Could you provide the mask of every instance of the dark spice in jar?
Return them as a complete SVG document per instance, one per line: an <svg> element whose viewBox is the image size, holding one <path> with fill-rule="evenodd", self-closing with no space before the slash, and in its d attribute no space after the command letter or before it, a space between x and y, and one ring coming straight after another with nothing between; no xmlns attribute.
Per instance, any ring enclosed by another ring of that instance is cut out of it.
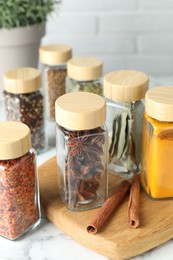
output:
<svg viewBox="0 0 173 260"><path fill-rule="evenodd" d="M31 136L32 146L38 153L45 148L45 135L44 114L44 102L42 93L39 91L29 93L15 94L4 91L4 100L6 112L7 120L14 121L19 121L25 123L30 128L31 132Z"/></svg>
<svg viewBox="0 0 173 260"><path fill-rule="evenodd" d="M12 240L18 237L34 225L39 219L39 209L36 202L35 197L38 192L37 189L37 182L35 172L35 154L29 151L28 153L16 159L4 160L0 160L0 235L1 235Z"/></svg>
<svg viewBox="0 0 173 260"><path fill-rule="evenodd" d="M79 131L69 131L59 126L67 139L66 144L68 148L65 161L65 173L66 175L65 180L65 184L67 188L65 196L65 199L69 207L74 209L86 204L91 203L97 199L97 193L100 190L105 190L106 185L107 181L107 177L102 160L104 153L103 148L105 141L105 137L103 128L99 127L91 130Z"/></svg>
<svg viewBox="0 0 173 260"><path fill-rule="evenodd" d="M65 94L65 82L67 71L67 69L65 68L60 68L53 66L47 69L47 95L48 101L47 99L48 105L48 111L49 119L51 120L55 120L55 102L57 98L64 94Z"/></svg>

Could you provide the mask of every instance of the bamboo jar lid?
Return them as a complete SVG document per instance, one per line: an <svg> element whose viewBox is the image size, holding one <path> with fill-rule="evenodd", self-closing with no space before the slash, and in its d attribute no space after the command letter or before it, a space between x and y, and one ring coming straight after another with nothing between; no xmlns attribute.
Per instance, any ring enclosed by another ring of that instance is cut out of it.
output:
<svg viewBox="0 0 173 260"><path fill-rule="evenodd" d="M56 65L66 63L70 58L71 60L72 54L72 49L69 45L61 44L54 44L50 45L45 45L41 47L40 46L39 53L39 58L41 63L49 65Z"/></svg>
<svg viewBox="0 0 173 260"><path fill-rule="evenodd" d="M92 93L84 92L70 92L72 93L65 94L58 98L55 103L56 117L56 122L61 126L67 129L72 130L86 130L93 129L100 126L101 125L105 122L106 116L106 107L104 99L102 97Z"/></svg>
<svg viewBox="0 0 173 260"><path fill-rule="evenodd" d="M145 94L148 89L149 85L149 79L147 75L142 72L133 70L122 70L118 71L114 71L108 74L104 77L104 95L105 97L115 101L128 102L130 102L142 99L145 97Z"/></svg>
<svg viewBox="0 0 173 260"><path fill-rule="evenodd" d="M41 86L41 73L38 69L34 68L25 67L21 68L17 68L9 71L5 73L3 78L4 82L4 89L8 92L15 94L21 94L34 92L38 90Z"/></svg>
<svg viewBox="0 0 173 260"><path fill-rule="evenodd" d="M145 99L145 112L151 117L160 121L171 122L173 122L173 86L159 86L150 89L146 92Z"/></svg>
<svg viewBox="0 0 173 260"><path fill-rule="evenodd" d="M30 130L28 126L20 122L10 121L6 121L8 122L0 122L0 160L5 160L12 159L20 157L25 154L30 150L31 146Z"/></svg>
<svg viewBox="0 0 173 260"><path fill-rule="evenodd" d="M67 73L70 78L79 81L84 81L95 80L102 76L102 70L103 64L101 60L95 57L84 56L82 57L77 57L70 59L67 63Z"/></svg>

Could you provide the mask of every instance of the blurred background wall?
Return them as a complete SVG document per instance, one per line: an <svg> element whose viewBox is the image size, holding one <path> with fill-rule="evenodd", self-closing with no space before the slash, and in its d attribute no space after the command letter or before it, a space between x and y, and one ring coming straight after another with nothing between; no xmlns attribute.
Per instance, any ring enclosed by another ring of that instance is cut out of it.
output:
<svg viewBox="0 0 173 260"><path fill-rule="evenodd" d="M63 0L59 8L49 17L46 30L46 35L41 43L66 43L72 45L74 50L74 55L95 55L99 57L104 61L105 67L104 73L118 69L134 69L141 70L155 77L173 76L173 0Z"/></svg>

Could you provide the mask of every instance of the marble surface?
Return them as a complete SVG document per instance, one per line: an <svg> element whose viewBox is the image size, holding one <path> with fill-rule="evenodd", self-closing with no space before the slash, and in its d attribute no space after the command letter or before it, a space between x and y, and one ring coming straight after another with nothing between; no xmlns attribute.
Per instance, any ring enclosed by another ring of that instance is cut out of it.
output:
<svg viewBox="0 0 173 260"><path fill-rule="evenodd" d="M96 253L88 249L81 245L65 234L60 230L52 224L43 216L40 226L38 228L22 237L20 240L10 241L0 236L0 260L55 260L59 259L68 260L74 260L78 259L87 260L104 260L109 259ZM145 253L132 259L135 260L162 260L164 259L169 260L173 260L173 239ZM54 124L49 124L51 125L47 125L49 136L49 141L50 147L45 153L38 156L38 167L47 160L56 154L56 150L54 146L55 142L54 133ZM1 104L0 105L0 121L4 120ZM159 85L163 82L163 79L158 79L153 83ZM173 83L173 79L169 80L165 78L165 84L169 84Z"/></svg>

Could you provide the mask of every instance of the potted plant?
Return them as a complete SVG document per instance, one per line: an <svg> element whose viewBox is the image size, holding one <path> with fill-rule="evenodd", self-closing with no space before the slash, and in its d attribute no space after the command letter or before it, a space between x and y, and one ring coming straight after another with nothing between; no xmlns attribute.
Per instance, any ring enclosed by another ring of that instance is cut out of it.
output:
<svg viewBox="0 0 173 260"><path fill-rule="evenodd" d="M45 23L48 15L53 11L56 4L60 2L60 0L0 0L0 85L2 85L2 77L4 72L12 68L24 66L37 67L38 63L38 50L41 39L45 33Z"/></svg>

